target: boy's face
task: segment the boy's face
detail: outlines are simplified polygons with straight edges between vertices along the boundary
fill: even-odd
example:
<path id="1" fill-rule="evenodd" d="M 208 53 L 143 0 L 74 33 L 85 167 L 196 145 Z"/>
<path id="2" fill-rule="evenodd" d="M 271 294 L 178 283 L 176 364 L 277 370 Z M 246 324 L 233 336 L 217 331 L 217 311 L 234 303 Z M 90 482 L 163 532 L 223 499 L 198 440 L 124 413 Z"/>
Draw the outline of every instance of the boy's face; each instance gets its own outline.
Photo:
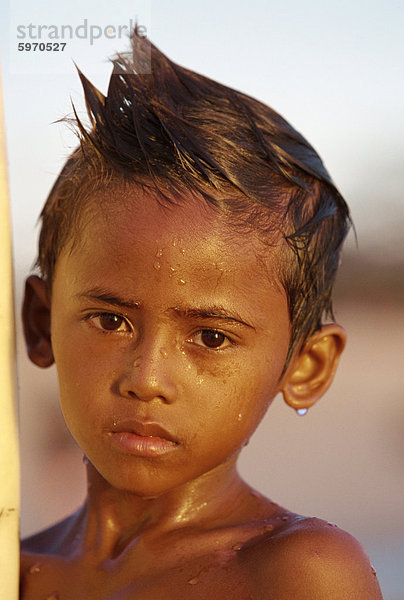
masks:
<path id="1" fill-rule="evenodd" d="M 277 249 L 264 247 L 253 233 L 238 235 L 210 208 L 191 198 L 186 198 L 182 205 L 163 208 L 151 197 L 144 197 L 134 190 L 133 197 L 122 202 L 123 193 L 112 191 L 108 210 L 96 200 L 92 215 L 83 226 L 79 242 L 72 250 L 65 249 L 58 260 L 52 289 L 51 322 L 52 345 L 59 376 L 62 409 L 71 432 L 89 459 L 106 480 L 113 486 L 146 496 L 156 496 L 228 462 L 249 439 L 279 388 L 290 337 L 288 309 L 285 293 L 275 279 Z"/>

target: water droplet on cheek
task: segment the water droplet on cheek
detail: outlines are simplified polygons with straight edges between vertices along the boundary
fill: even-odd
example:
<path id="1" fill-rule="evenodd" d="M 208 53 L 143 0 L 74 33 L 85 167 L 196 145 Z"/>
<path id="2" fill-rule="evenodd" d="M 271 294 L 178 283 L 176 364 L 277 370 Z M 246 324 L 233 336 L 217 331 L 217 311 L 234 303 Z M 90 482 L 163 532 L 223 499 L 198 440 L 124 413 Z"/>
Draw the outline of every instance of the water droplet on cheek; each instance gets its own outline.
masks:
<path id="1" fill-rule="evenodd" d="M 157 262 L 154 262 L 153 266 L 155 270 L 160 270 L 161 266 L 161 265 L 159 261 L 155 261 Z"/>
<path id="2" fill-rule="evenodd" d="M 161 257 L 163 255 L 163 251 L 162 249 L 158 249 L 156 252 L 155 256 L 157 257 Z"/>
<path id="3" fill-rule="evenodd" d="M 193 577 L 187 581 L 188 584 L 193 585 L 197 584 L 199 580 L 199 578 L 200 577 L 196 576 L 194 577 Z"/>
<path id="4" fill-rule="evenodd" d="M 239 422 L 242 420 L 242 413 L 239 413 L 237 419 Z"/>
<path id="5" fill-rule="evenodd" d="M 168 357 L 168 353 L 166 349 L 164 348 L 160 348 L 160 352 L 161 356 L 165 359 Z"/>
<path id="6" fill-rule="evenodd" d="M 44 599 L 46 600 L 59 600 L 59 593 L 56 591 L 53 592 Z"/>
<path id="7" fill-rule="evenodd" d="M 186 281 L 182 279 L 179 279 L 178 282 L 179 285 L 185 285 L 186 283 Z"/>
<path id="8" fill-rule="evenodd" d="M 232 546 L 232 550 L 237 551 L 241 550 L 241 549 L 243 545 L 243 543 L 239 542 L 241 543 L 237 543 Z"/>

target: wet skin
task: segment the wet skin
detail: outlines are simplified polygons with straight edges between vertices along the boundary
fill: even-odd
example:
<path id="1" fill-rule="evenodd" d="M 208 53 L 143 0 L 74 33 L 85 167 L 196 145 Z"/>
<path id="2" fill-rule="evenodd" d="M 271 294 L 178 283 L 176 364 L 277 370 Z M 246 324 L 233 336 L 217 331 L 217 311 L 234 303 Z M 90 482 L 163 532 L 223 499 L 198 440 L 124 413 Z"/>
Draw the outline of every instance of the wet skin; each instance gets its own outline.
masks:
<path id="1" fill-rule="evenodd" d="M 324 572 L 333 583 L 341 579 L 331 567 L 322 568 L 323 589 L 313 587 L 316 567 L 338 564 L 341 572 L 341 556 L 349 551 L 351 564 L 358 564 L 352 580 L 360 581 L 367 598 L 380 598 L 375 578 L 357 542 L 324 522 L 295 516 L 254 492 L 238 477 L 236 459 L 284 382 L 282 375 L 290 334 L 287 299 L 276 275 L 280 248 L 266 248 L 253 233 L 240 236 L 210 208 L 189 197 L 182 205 L 164 209 L 152 198 L 133 189 L 122 203 L 123 190 L 117 190 L 107 210 L 100 199 L 74 247 L 66 246 L 57 263 L 50 304 L 52 349 L 58 372 L 62 408 L 68 427 L 87 457 L 88 495 L 83 507 L 63 523 L 24 542 L 22 560 L 22 599 L 111 599 L 238 598 L 350 598 L 350 581 L 330 596 Z"/>

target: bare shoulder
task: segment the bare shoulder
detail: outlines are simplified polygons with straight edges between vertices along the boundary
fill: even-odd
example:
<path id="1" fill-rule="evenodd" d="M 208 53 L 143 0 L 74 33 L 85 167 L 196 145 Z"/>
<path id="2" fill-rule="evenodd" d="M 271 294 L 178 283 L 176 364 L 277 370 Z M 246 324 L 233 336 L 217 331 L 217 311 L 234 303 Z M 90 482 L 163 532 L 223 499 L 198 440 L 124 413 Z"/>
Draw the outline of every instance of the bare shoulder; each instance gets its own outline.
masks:
<path id="1" fill-rule="evenodd" d="M 71 516 L 63 520 L 48 528 L 26 538 L 21 541 L 21 551 L 22 555 L 35 553 L 44 554 L 55 552 L 61 546 L 62 542 L 66 540 L 66 536 L 71 529 L 71 523 L 75 516 L 76 515 L 71 515 Z"/>
<path id="2" fill-rule="evenodd" d="M 252 553 L 256 555 L 254 565 L 255 575 L 263 597 L 275 597 L 279 600 L 294 598 L 298 600 L 382 600 L 382 596 L 375 572 L 365 552 L 357 540 L 346 532 L 331 524 L 316 518 L 298 518 L 292 520 L 290 524 L 258 543 Z"/>
<path id="3" fill-rule="evenodd" d="M 69 550 L 71 543 L 75 514 L 60 522 L 21 541 L 20 568 L 20 600 L 27 598 L 37 599 L 47 597 L 43 590 L 60 578 L 61 567 L 65 568 L 65 562 L 69 555 Z"/>

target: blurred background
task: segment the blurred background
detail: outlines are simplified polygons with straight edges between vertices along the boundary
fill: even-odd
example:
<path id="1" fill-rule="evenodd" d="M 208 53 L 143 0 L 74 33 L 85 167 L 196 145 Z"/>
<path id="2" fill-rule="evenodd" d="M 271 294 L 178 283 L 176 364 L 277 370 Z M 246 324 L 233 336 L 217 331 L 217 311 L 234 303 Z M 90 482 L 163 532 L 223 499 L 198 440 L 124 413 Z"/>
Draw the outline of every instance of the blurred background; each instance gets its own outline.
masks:
<path id="1" fill-rule="evenodd" d="M 262 492 L 296 512 L 323 517 L 352 532 L 365 547 L 377 571 L 386 600 L 402 600 L 404 587 L 404 389 L 403 381 L 404 291 L 404 198 L 404 108 L 404 4 L 398 0 L 370 1 L 268 1 L 207 0 L 203 3 L 124 0 L 113 6 L 107 1 L 72 0 L 62 5 L 45 1 L 2 1 L 0 32 L 14 238 L 22 472 L 22 532 L 25 536 L 67 515 L 81 503 L 86 492 L 82 456 L 66 430 L 59 410 L 55 372 L 36 369 L 26 359 L 19 318 L 24 276 L 31 271 L 36 251 L 36 220 L 47 193 L 76 140 L 67 126 L 53 122 L 72 113 L 71 98 L 80 112 L 84 111 L 79 80 L 72 61 L 105 93 L 111 66 L 105 58 L 127 47 L 126 33 L 137 17 L 150 39 L 175 61 L 266 102 L 288 119 L 316 147 L 351 208 L 359 240 L 356 247 L 352 234 L 347 245 L 336 290 L 336 316 L 348 333 L 348 345 L 334 384 L 324 399 L 302 419 L 277 399 L 240 459 L 240 467 L 247 480 Z M 44 27 L 39 40 L 39 26 L 55 26 L 52 41 L 67 42 L 63 52 L 18 50 L 18 44 L 48 41 Z M 61 26 L 82 27 L 73 39 Z"/>

